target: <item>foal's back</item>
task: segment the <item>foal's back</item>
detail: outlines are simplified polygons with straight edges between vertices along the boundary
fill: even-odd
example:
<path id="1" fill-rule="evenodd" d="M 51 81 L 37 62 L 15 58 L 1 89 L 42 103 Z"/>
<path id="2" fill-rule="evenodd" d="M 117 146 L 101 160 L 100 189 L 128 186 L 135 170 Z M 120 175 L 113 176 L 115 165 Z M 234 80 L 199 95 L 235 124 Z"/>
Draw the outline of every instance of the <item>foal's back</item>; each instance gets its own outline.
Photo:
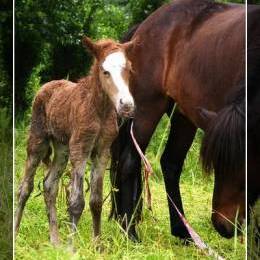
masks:
<path id="1" fill-rule="evenodd" d="M 76 127 L 76 125 L 81 125 L 80 118 L 87 120 L 87 111 L 89 109 L 92 93 L 91 88 L 81 85 L 87 85 L 88 81 L 88 78 L 84 79 L 84 84 L 76 83 L 66 80 L 57 80 L 51 81 L 43 85 L 36 97 L 33 105 L 32 126 L 35 130 L 35 126 L 42 131 L 44 131 L 43 135 L 56 139 L 62 143 L 68 143 L 70 137 L 73 131 Z M 83 106 L 86 111 L 81 111 Z M 85 118 L 81 115 L 85 113 Z"/>

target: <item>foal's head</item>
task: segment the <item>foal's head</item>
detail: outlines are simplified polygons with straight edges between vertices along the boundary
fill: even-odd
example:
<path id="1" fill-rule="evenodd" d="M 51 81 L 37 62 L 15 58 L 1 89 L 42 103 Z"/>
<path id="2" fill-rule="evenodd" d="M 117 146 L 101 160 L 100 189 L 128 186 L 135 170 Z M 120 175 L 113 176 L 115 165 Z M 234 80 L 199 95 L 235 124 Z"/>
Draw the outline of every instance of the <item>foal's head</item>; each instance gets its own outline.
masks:
<path id="1" fill-rule="evenodd" d="M 119 116 L 125 117 L 129 117 L 133 116 L 135 106 L 133 98 L 129 90 L 129 79 L 131 71 L 131 62 L 127 59 L 127 54 L 133 46 L 135 42 L 130 42 L 122 44 L 116 42 L 111 40 L 101 40 L 95 43 L 87 37 L 83 37 L 83 44 L 96 59 L 98 70 L 98 75 L 101 85 L 103 89 L 107 94 L 111 100 L 115 107 Z"/>

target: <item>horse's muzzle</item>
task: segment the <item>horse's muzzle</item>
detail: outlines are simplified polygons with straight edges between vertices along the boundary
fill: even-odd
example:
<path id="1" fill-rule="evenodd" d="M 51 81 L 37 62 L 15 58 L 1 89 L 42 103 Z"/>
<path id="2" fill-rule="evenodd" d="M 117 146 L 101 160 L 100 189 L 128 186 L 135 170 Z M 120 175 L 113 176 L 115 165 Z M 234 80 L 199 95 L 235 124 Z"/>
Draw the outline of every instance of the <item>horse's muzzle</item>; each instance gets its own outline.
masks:
<path id="1" fill-rule="evenodd" d="M 228 239 L 233 237 L 235 233 L 236 226 L 235 225 L 237 224 L 237 225 L 241 227 L 243 222 L 243 220 L 238 220 L 238 223 L 235 224 L 231 221 L 222 217 L 217 217 L 216 214 L 213 214 L 212 218 L 212 222 L 214 227 L 219 234 L 223 237 L 228 238 Z M 241 233 L 240 228 L 237 228 L 237 234 L 239 235 Z"/>

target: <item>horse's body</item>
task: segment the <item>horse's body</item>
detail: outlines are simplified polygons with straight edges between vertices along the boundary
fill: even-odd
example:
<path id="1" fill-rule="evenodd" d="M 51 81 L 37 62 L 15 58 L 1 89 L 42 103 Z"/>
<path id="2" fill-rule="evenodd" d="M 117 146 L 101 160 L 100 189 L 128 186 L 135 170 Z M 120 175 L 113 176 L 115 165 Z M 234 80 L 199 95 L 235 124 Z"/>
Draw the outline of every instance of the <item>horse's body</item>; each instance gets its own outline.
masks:
<path id="1" fill-rule="evenodd" d="M 34 176 L 38 166 L 41 161 L 45 162 L 49 169 L 44 181 L 44 195 L 50 227 L 50 241 L 56 245 L 59 241 L 56 208 L 55 204 L 58 191 L 58 184 L 69 158 L 72 165 L 70 188 L 68 200 L 68 211 L 74 232 L 85 205 L 83 187 L 86 162 L 91 157 L 92 165 L 90 188 L 91 186 L 90 205 L 93 220 L 94 238 L 99 237 L 100 233 L 102 203 L 103 177 L 109 154 L 110 147 L 118 131 L 116 111 L 119 115 L 126 116 L 132 114 L 134 106 L 133 99 L 128 90 L 129 63 L 125 55 L 126 46 L 118 44 L 109 40 L 94 44 L 86 37 L 83 43 L 92 53 L 96 59 L 91 71 L 91 75 L 82 79 L 77 83 L 64 80 L 51 81 L 42 86 L 37 94 L 33 104 L 31 125 L 27 149 L 27 158 L 24 178 L 19 189 L 18 204 L 16 211 L 15 230 L 18 231 L 24 207 L 33 189 Z M 54 156 L 52 162 L 50 158 L 50 147 L 51 143 L 54 149 Z"/>
<path id="2" fill-rule="evenodd" d="M 248 71 L 247 75 L 248 81 L 247 89 L 248 96 L 247 103 L 248 123 L 247 121 L 248 129 L 247 136 L 248 140 L 247 159 L 247 164 L 248 168 L 247 175 L 248 193 L 247 197 L 248 201 L 248 208 L 252 207 L 255 203 L 257 199 L 260 195 L 260 72 L 259 74 L 260 68 L 260 6 L 248 6 L 248 21 L 247 25 L 248 35 L 248 47 L 247 51 L 248 57 Z"/>
<path id="3" fill-rule="evenodd" d="M 135 74 L 130 78 L 130 85 L 137 107 L 134 120 L 134 134 L 141 148 L 145 150 L 156 126 L 163 114 L 168 112 L 173 102 L 177 102 L 178 108 L 171 120 L 171 129 L 165 149 L 161 159 L 161 163 L 169 205 L 172 234 L 185 238 L 190 236 L 170 201 L 173 200 L 180 210 L 183 211 L 179 188 L 179 180 L 184 160 L 193 140 L 198 127 L 203 129 L 207 135 L 207 129 L 210 129 L 207 140 L 211 143 L 204 143 L 202 158 L 206 160 L 204 165 L 206 169 L 215 168 L 215 185 L 213 199 L 213 210 L 221 214 L 212 214 L 213 224 L 221 235 L 228 237 L 233 235 L 234 228 L 225 218 L 235 222 L 236 211 L 239 207 L 239 223 L 244 216 L 245 205 L 244 186 L 244 152 L 243 148 L 244 136 L 243 127 L 244 117 L 237 111 L 244 109 L 244 99 L 234 100 L 238 92 L 244 91 L 244 65 L 245 11 L 243 6 L 220 4 L 204 0 L 197 1 L 181 0 L 163 6 L 153 13 L 139 26 L 134 34 L 133 38 L 138 37 L 140 44 L 135 47 L 131 54 Z M 114 152 L 112 164 L 112 180 L 120 191 L 114 194 L 116 207 L 114 209 L 116 217 L 130 220 L 134 209 L 141 194 L 140 160 L 132 141 L 124 141 L 130 139 L 128 123 L 120 132 L 119 137 L 114 146 Z M 131 237 L 136 238 L 135 227 L 133 223 L 128 229 Z M 231 130 L 235 130 L 234 136 L 240 139 L 236 140 L 227 133 Z M 224 127 L 217 126 L 216 122 L 224 122 Z M 222 137 L 226 140 L 229 144 L 220 142 Z M 209 152 L 216 155 L 217 159 L 210 156 Z M 243 158 L 238 162 L 232 158 Z M 123 227 L 127 226 L 127 222 L 123 220 Z M 233 124 L 227 124 L 230 118 Z M 208 151 L 209 144 L 212 150 Z M 228 172 L 233 170 L 237 172 Z"/>

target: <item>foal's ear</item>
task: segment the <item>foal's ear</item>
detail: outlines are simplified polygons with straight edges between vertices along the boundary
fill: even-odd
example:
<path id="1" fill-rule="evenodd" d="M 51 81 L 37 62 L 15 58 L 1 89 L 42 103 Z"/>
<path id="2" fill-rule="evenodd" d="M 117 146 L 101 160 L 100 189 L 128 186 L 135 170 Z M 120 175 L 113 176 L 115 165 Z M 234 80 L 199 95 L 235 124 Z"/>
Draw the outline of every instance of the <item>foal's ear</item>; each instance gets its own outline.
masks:
<path id="1" fill-rule="evenodd" d="M 134 47 L 140 44 L 139 37 L 137 37 L 132 40 L 123 44 L 122 43 L 124 50 L 125 48 L 125 51 L 127 55 L 131 55 L 132 51 L 133 51 Z"/>
<path id="2" fill-rule="evenodd" d="M 88 37 L 87 36 L 83 36 L 82 41 L 82 45 L 87 49 L 89 53 L 93 55 L 97 58 L 98 58 L 99 50 L 99 46 L 95 43 Z"/>

